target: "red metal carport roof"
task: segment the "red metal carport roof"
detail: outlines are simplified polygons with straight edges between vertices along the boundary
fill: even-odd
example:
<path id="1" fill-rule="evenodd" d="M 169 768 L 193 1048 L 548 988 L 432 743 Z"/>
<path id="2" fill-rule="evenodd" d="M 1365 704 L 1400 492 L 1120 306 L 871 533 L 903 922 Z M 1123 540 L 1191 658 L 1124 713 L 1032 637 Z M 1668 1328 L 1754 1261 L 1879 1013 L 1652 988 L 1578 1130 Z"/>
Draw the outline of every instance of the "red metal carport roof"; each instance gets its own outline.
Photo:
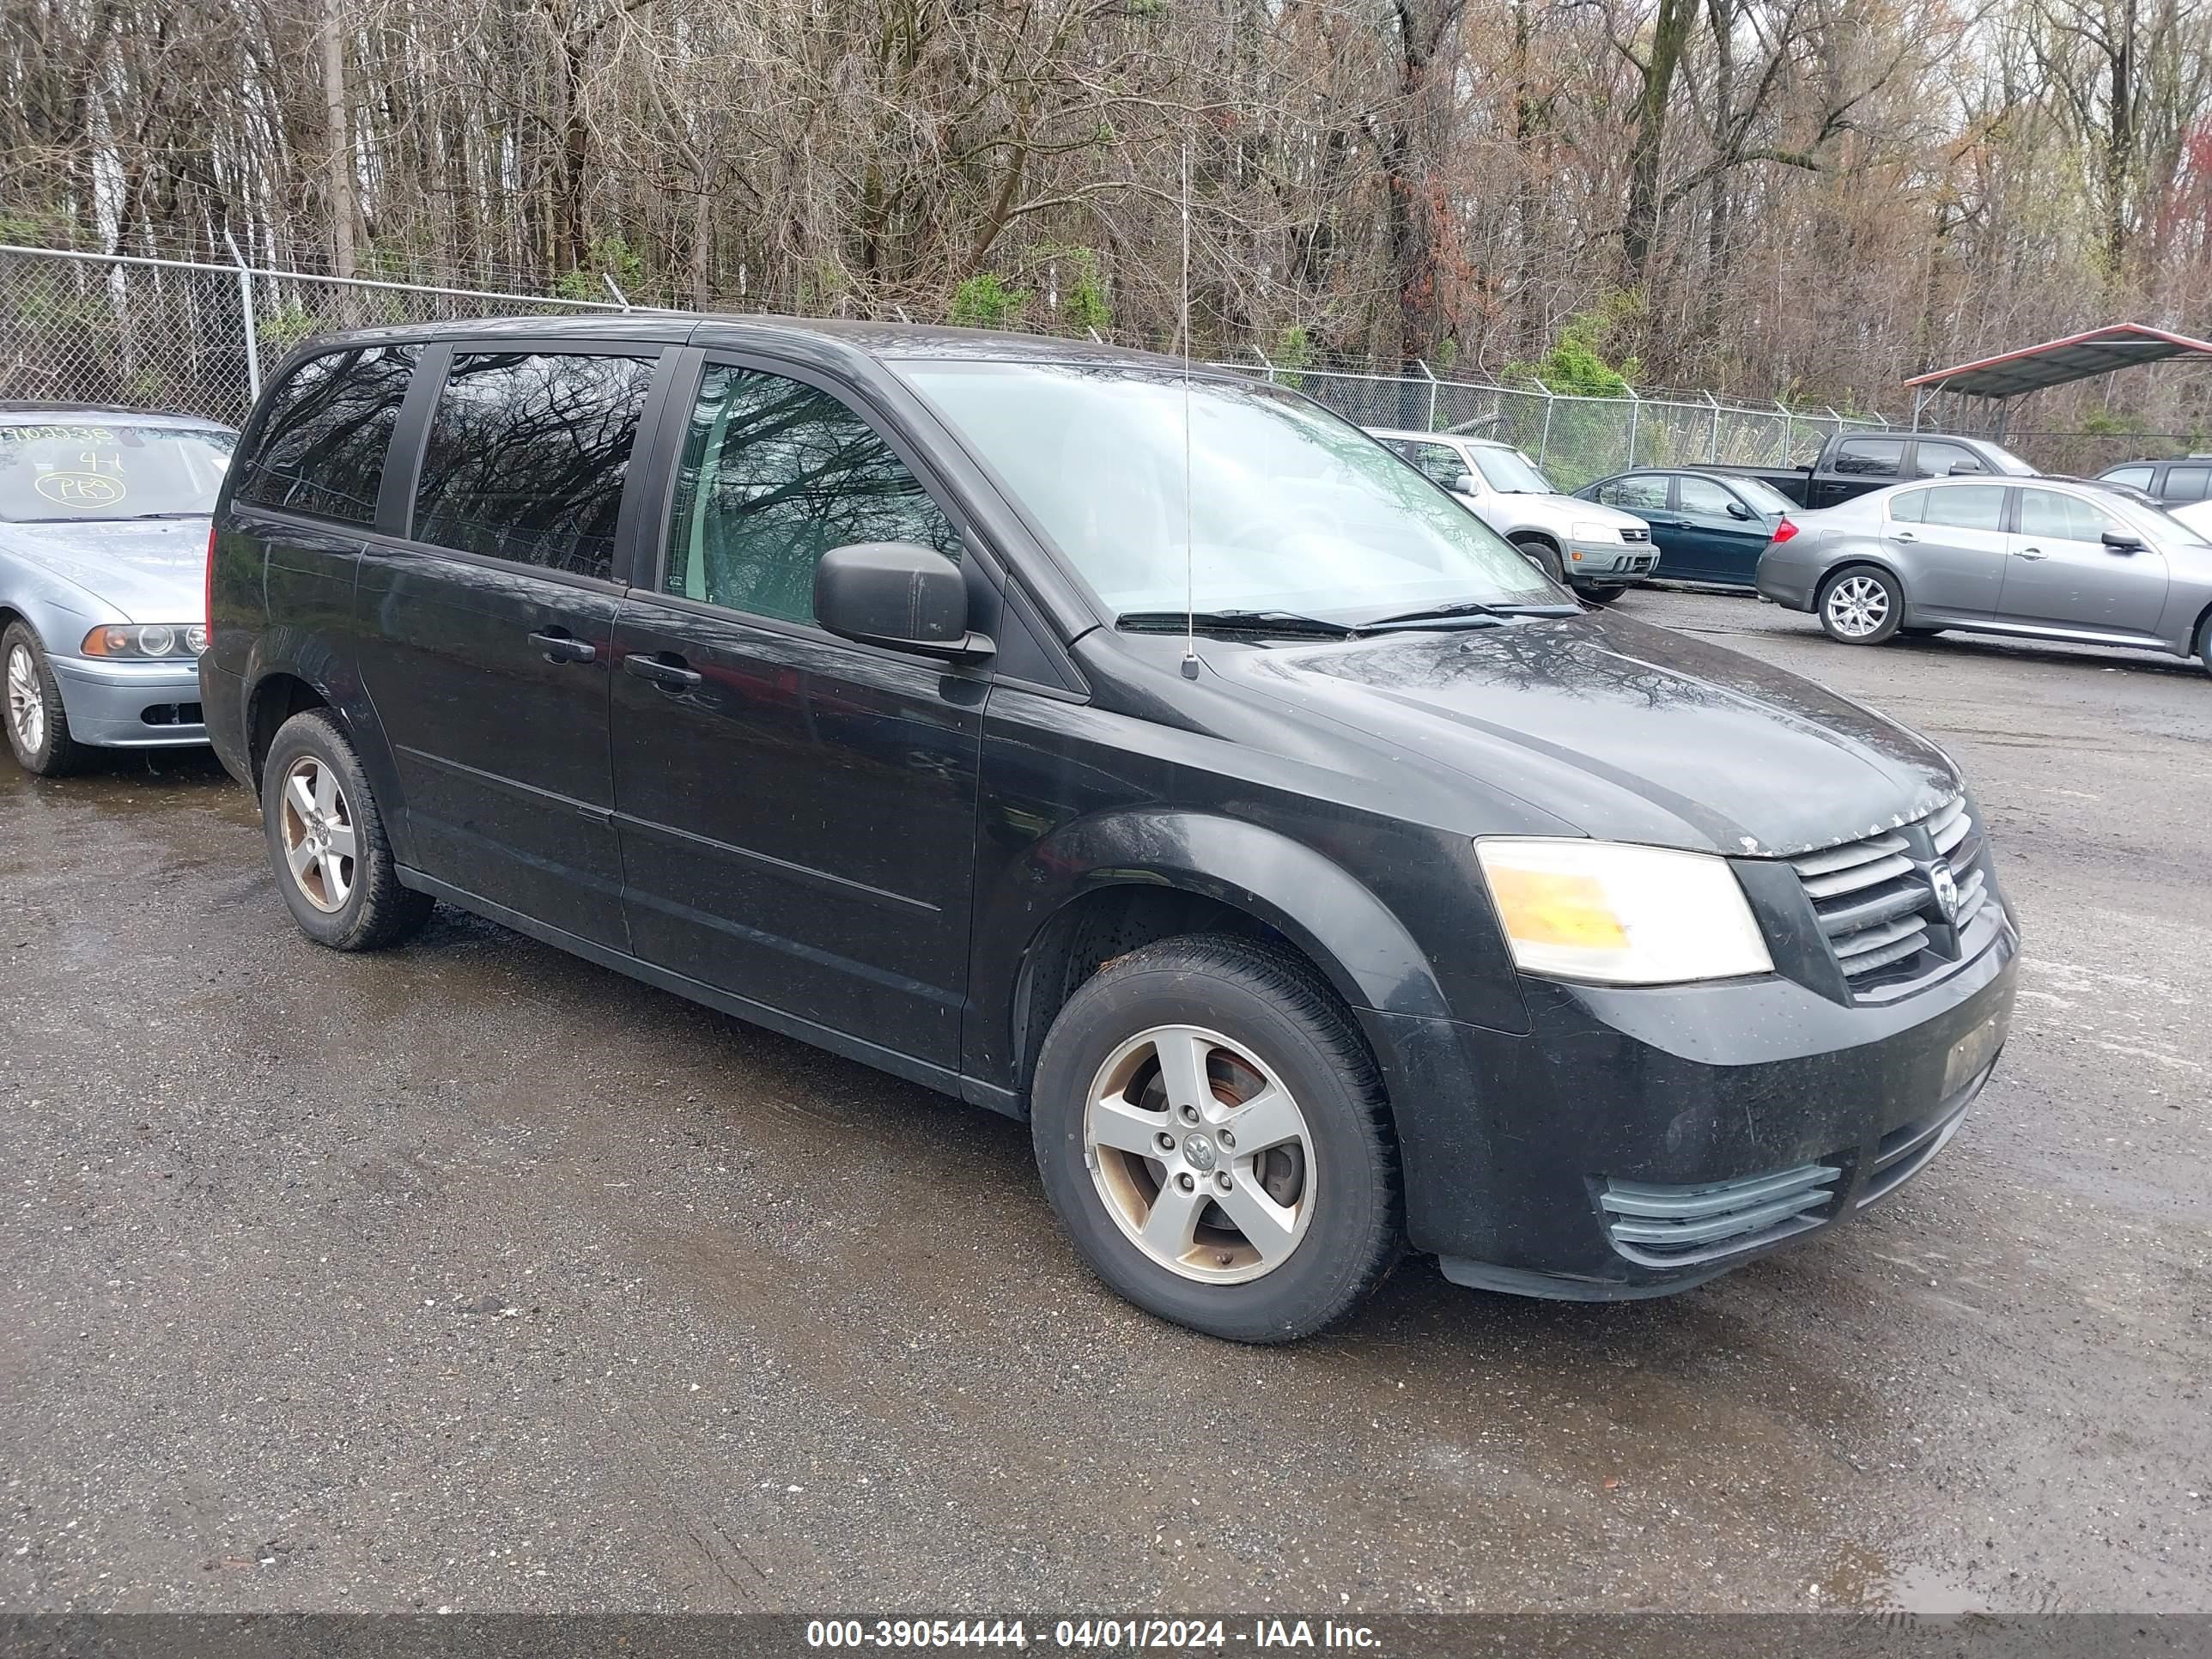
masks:
<path id="1" fill-rule="evenodd" d="M 2005 398 L 2149 362 L 2194 355 L 2212 358 L 2212 343 L 2137 323 L 2120 323 L 1915 377 L 1903 382 L 1908 386 L 1988 398 Z"/>

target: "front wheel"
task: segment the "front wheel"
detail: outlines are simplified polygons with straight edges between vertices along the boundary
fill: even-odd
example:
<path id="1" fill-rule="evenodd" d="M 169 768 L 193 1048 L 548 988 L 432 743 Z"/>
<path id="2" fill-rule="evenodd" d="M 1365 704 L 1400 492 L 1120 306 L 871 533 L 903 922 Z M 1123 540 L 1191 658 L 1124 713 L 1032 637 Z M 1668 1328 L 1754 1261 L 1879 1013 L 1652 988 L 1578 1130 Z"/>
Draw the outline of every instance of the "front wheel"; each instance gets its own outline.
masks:
<path id="1" fill-rule="evenodd" d="M 2208 615 L 2199 631 L 2197 641 L 2197 653 L 2200 662 L 2209 672 L 2212 672 L 2212 615 Z"/>
<path id="2" fill-rule="evenodd" d="M 1075 992 L 1054 1023 L 1041 1051 L 1032 1089 L 1032 1141 L 1047 1196 L 1079 1250 L 1108 1285 L 1149 1312 L 1212 1335 L 1249 1343 L 1282 1342 L 1313 1334 L 1351 1314 L 1395 1261 L 1401 1239 L 1395 1150 L 1375 1062 L 1343 1005 L 1301 960 L 1282 947 L 1224 935 L 1195 935 L 1150 944 L 1111 962 Z"/>
<path id="3" fill-rule="evenodd" d="M 404 887 L 370 785 L 351 744 L 330 713 L 314 708 L 290 717 L 277 731 L 264 765 L 262 801 L 269 851 L 283 898 L 302 931 L 322 945 L 345 951 L 370 951 L 398 942 L 420 929 L 434 905 L 428 896 Z"/>
<path id="4" fill-rule="evenodd" d="M 53 777 L 76 771 L 86 757 L 86 748 L 72 739 L 58 685 L 38 636 L 27 623 L 18 619 L 0 633 L 0 684 L 4 684 L 4 722 L 9 746 L 19 765 L 34 775 Z"/>
<path id="5" fill-rule="evenodd" d="M 1589 584 L 1576 586 L 1573 590 L 1577 597 L 1591 605 L 1602 607 L 1612 605 L 1629 591 L 1626 584 Z"/>
<path id="6" fill-rule="evenodd" d="M 1566 582 L 1564 561 L 1558 547 L 1541 538 L 1534 536 L 1521 536 L 1510 538 L 1512 543 L 1534 566 L 1553 580 L 1564 586 Z"/>
<path id="7" fill-rule="evenodd" d="M 1904 606 L 1902 592 L 1895 579 L 1879 568 L 1863 566 L 1847 568 L 1830 579 L 1821 592 L 1818 611 L 1822 627 L 1830 637 L 1845 644 L 1870 645 L 1883 643 L 1897 633 L 1901 623 Z"/>

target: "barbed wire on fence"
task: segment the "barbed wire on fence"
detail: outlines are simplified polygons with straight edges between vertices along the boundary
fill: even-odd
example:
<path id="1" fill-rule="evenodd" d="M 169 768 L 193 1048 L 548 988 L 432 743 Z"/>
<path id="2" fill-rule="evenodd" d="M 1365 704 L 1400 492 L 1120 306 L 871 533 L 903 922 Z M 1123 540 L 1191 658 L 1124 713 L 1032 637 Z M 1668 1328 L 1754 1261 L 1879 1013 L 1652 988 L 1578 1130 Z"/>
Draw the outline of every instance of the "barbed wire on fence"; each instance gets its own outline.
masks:
<path id="1" fill-rule="evenodd" d="M 569 314 L 632 309 L 614 285 L 603 301 L 258 268 L 234 253 L 231 263 L 0 245 L 0 400 L 118 404 L 192 414 L 234 423 L 243 418 L 268 368 L 302 339 L 365 326 L 453 320 L 486 314 Z M 1247 360 L 1214 366 L 1297 390 L 1362 426 L 1464 433 L 1506 441 L 1530 454 L 1559 487 L 1571 490 L 1610 472 L 1673 465 L 1802 465 L 1837 432 L 1890 430 L 1883 416 L 1744 404 L 1705 392 L 1598 397 L 1437 376 L 1392 374 L 1278 364 L 1255 347 Z M 2146 453 L 2179 453 L 2183 441 L 2158 434 L 2047 434 L 2036 459 L 2052 471 L 2085 472 Z"/>

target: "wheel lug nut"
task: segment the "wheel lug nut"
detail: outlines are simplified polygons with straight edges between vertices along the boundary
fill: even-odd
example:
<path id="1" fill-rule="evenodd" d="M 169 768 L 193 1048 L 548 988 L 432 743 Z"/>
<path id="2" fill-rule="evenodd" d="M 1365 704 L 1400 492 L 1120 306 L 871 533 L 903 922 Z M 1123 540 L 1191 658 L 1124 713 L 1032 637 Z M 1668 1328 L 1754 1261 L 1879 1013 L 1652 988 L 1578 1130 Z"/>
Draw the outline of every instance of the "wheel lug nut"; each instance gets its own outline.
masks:
<path id="1" fill-rule="evenodd" d="M 1194 1182 L 1191 1175 L 1186 1172 L 1177 1175 L 1176 1179 L 1180 1189 L 1187 1193 L 1194 1190 Z"/>
<path id="2" fill-rule="evenodd" d="M 1219 1143 L 1224 1148 L 1233 1149 L 1236 1144 L 1234 1133 L 1224 1128 L 1218 1136 Z"/>
<path id="3" fill-rule="evenodd" d="M 1162 1152 L 1172 1152 L 1176 1145 L 1174 1135 L 1164 1132 L 1156 1133 L 1156 1143 Z"/>
<path id="4" fill-rule="evenodd" d="M 1226 1171 L 1219 1171 L 1215 1177 L 1216 1184 L 1219 1190 L 1226 1192 L 1231 1189 L 1231 1178 Z"/>
<path id="5" fill-rule="evenodd" d="M 1186 1104 L 1180 1109 L 1180 1115 L 1185 1122 L 1194 1123 L 1199 1121 L 1200 1114 L 1196 1106 Z"/>

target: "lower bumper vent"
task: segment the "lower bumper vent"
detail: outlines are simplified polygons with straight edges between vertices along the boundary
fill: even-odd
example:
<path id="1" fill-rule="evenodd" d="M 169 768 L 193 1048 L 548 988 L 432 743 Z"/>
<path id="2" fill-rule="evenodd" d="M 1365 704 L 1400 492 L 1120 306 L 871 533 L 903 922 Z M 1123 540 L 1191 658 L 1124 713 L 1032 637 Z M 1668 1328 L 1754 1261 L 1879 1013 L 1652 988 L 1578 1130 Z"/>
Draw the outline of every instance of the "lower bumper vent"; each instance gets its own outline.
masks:
<path id="1" fill-rule="evenodd" d="M 1820 1224 L 1833 1203 L 1842 1170 L 1830 1164 L 1810 1164 L 1727 1182 L 1674 1186 L 1607 1181 L 1598 1198 L 1613 1246 L 1621 1255 L 1644 1265 L 1674 1267 L 1714 1261 L 1767 1244 Z"/>

